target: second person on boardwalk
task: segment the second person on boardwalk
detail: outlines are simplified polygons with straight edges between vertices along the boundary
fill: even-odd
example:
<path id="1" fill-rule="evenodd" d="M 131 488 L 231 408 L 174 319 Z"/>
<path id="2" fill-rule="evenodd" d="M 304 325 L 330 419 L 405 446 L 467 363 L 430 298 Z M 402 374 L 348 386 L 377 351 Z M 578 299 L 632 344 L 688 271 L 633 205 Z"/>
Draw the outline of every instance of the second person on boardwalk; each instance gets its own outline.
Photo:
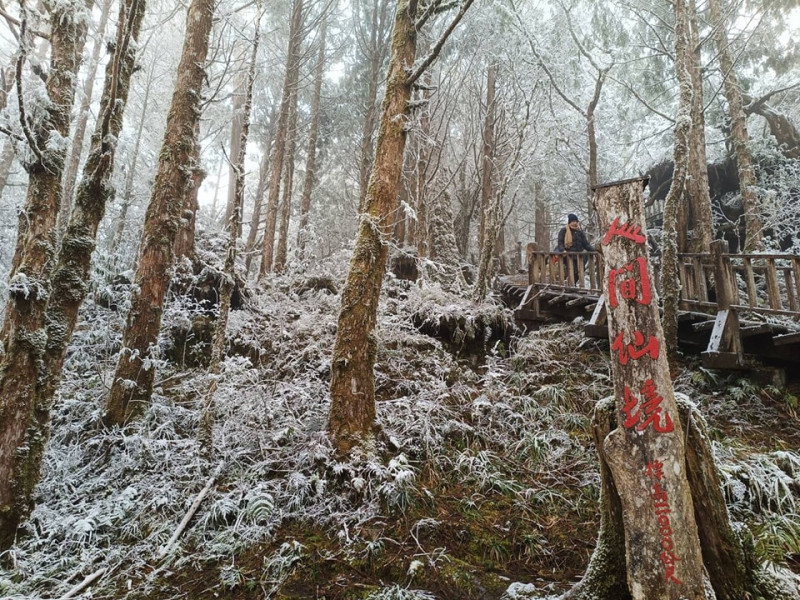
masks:
<path id="1" fill-rule="evenodd" d="M 567 226 L 562 228 L 558 234 L 557 252 L 594 252 L 595 248 L 589 242 L 584 232 L 580 227 L 578 217 L 574 214 L 568 214 Z M 572 284 L 577 283 L 579 276 L 577 257 L 573 257 L 572 265 L 573 269 Z M 565 268 L 569 270 L 568 264 L 565 260 Z"/>

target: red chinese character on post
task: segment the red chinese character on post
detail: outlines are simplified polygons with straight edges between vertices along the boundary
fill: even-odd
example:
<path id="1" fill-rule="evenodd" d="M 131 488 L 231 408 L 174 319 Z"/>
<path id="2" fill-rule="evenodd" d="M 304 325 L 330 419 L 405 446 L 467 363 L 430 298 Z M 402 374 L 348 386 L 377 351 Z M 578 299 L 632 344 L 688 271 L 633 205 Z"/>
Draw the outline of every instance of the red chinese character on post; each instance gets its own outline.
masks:
<path id="1" fill-rule="evenodd" d="M 657 460 L 649 462 L 646 466 L 646 473 L 650 478 L 654 479 L 659 480 L 663 478 L 663 462 Z"/>
<path id="2" fill-rule="evenodd" d="M 623 340 L 624 336 L 624 331 L 619 333 L 611 346 L 611 349 L 618 352 L 618 360 L 620 364 L 626 365 L 630 359 L 637 360 L 647 354 L 653 359 L 657 359 L 660 351 L 660 344 L 657 338 L 651 335 L 645 344 L 645 338 L 643 333 L 638 330 L 634 332 L 634 343 L 630 344 L 624 344 Z"/>
<path id="3" fill-rule="evenodd" d="M 608 282 L 608 297 L 610 306 L 614 308 L 618 306 L 618 287 L 620 296 L 625 299 L 634 300 L 641 304 L 646 305 L 650 304 L 652 297 L 646 258 L 640 257 L 621 268 L 610 271 Z"/>
<path id="4" fill-rule="evenodd" d="M 601 242 L 603 245 L 607 245 L 614 236 L 622 237 L 633 241 L 638 244 L 645 244 L 646 238 L 641 232 L 641 227 L 632 224 L 620 225 L 619 218 L 615 218 Z"/>
<path id="5" fill-rule="evenodd" d="M 661 403 L 664 399 L 658 394 L 652 379 L 648 379 L 643 386 L 641 391 L 645 401 L 639 405 L 639 400 L 626 385 L 624 391 L 624 402 L 623 411 L 625 418 L 623 424 L 626 430 L 636 426 L 636 431 L 644 431 L 650 424 L 657 433 L 668 433 L 674 430 L 674 423 L 668 414 L 662 412 Z"/>

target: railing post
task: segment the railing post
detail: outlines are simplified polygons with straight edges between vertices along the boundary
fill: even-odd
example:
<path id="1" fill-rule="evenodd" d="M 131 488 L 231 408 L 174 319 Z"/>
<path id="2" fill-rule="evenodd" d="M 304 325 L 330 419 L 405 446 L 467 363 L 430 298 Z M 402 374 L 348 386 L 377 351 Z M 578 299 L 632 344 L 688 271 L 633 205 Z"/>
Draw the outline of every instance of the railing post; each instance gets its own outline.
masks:
<path id="1" fill-rule="evenodd" d="M 538 264 L 535 253 L 537 249 L 537 245 L 534 243 L 527 243 L 527 254 L 528 280 L 528 285 L 533 285 L 537 282 L 536 272 Z"/>
<path id="2" fill-rule="evenodd" d="M 743 348 L 740 333 L 738 316 L 732 306 L 737 298 L 735 278 L 731 265 L 730 258 L 725 252 L 727 248 L 727 243 L 721 239 L 711 243 L 710 248 L 713 262 L 718 311 L 707 349 L 702 355 L 705 366 L 712 368 L 733 368 L 742 364 L 743 356 Z"/>
<path id="3" fill-rule="evenodd" d="M 714 269 L 715 285 L 717 302 L 719 309 L 727 309 L 736 302 L 738 295 L 736 288 L 735 277 L 731 265 L 730 258 L 726 252 L 728 245 L 724 240 L 715 240 L 710 244 L 710 248 Z"/>
<path id="4" fill-rule="evenodd" d="M 766 259 L 765 275 L 769 306 L 772 310 L 781 310 L 783 307 L 781 299 L 776 267 L 774 258 L 771 257 Z"/>

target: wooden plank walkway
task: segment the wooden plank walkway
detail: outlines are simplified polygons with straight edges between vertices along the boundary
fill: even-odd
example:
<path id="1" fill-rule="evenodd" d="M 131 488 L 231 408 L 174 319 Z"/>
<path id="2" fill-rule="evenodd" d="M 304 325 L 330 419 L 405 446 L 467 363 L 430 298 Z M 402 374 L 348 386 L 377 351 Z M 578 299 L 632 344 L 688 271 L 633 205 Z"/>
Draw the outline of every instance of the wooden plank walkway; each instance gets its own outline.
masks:
<path id="1" fill-rule="evenodd" d="M 800 256 L 787 254 L 727 254 L 725 241 L 713 242 L 711 254 L 679 254 L 679 274 L 681 286 L 679 325 L 679 342 L 683 348 L 700 352 L 705 367 L 724 369 L 747 369 L 759 364 L 800 365 Z M 587 318 L 586 336 L 606 338 L 608 334 L 605 312 L 604 275 L 601 253 L 561 253 L 537 250 L 529 244 L 527 274 L 501 278 L 501 292 L 504 302 L 515 309 L 515 316 L 520 327 L 535 328 L 548 322 Z M 655 263 L 655 288 L 660 294 L 660 270 Z"/>

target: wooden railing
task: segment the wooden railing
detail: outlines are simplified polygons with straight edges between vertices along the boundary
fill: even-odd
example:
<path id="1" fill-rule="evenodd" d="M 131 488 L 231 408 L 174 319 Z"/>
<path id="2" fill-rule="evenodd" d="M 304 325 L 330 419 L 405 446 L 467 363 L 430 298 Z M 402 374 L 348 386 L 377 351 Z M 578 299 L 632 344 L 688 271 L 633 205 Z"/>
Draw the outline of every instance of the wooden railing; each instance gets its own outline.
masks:
<path id="1" fill-rule="evenodd" d="M 726 292 L 730 298 L 730 308 L 744 312 L 786 316 L 794 318 L 800 317 L 800 256 L 784 254 L 727 254 L 717 251 L 710 255 L 692 254 L 680 254 L 679 275 L 682 289 L 681 308 L 685 310 L 710 309 L 715 310 L 719 303 L 720 290 L 717 285 L 711 285 L 715 280 L 715 269 L 723 269 L 730 274 L 730 288 Z"/>
<path id="2" fill-rule="evenodd" d="M 540 288 L 548 288 L 561 291 L 597 295 L 602 294 L 602 287 L 603 267 L 601 254 L 594 252 L 548 252 L 529 250 L 528 255 L 528 284 Z"/>
<path id="3" fill-rule="evenodd" d="M 724 293 L 728 298 L 729 308 L 737 311 L 782 316 L 800 319 L 800 256 L 787 254 L 728 254 L 722 251 L 726 247 L 723 241 L 713 243 L 712 254 L 679 254 L 678 274 L 681 285 L 681 310 L 714 313 L 719 309 L 722 293 L 715 281 L 729 281 L 729 287 Z M 538 250 L 528 247 L 528 283 L 539 290 L 547 289 L 568 294 L 601 295 L 603 291 L 603 256 L 597 252 L 565 253 Z M 660 292 L 660 266 L 656 261 L 653 268 L 656 289 Z M 719 273 L 729 274 L 723 280 Z"/>

